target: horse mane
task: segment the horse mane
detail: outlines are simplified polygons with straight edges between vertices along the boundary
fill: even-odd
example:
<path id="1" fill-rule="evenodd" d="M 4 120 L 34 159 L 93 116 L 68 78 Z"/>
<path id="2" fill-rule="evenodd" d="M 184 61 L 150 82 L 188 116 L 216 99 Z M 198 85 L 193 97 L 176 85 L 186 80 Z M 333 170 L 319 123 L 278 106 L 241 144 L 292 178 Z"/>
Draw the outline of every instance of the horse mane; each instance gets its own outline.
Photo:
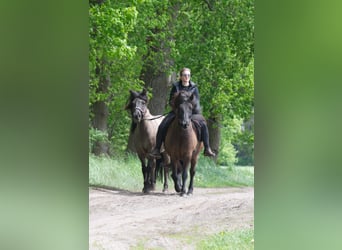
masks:
<path id="1" fill-rule="evenodd" d="M 136 124 L 132 119 L 130 130 L 131 134 L 132 133 L 134 132 L 137 126 L 137 122 Z"/>

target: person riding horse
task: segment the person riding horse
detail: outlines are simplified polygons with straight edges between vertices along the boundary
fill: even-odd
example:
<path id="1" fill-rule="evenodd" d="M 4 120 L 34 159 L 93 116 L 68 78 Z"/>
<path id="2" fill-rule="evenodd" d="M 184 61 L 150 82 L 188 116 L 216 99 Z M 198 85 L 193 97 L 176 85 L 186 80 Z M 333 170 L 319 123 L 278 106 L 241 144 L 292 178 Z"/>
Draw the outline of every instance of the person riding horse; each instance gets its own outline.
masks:
<path id="1" fill-rule="evenodd" d="M 209 134 L 207 125 L 205 120 L 201 114 L 199 92 L 196 84 L 190 81 L 190 68 L 183 68 L 180 72 L 180 79 L 178 82 L 174 83 L 170 93 L 169 104 L 172 105 L 172 101 L 174 94 L 182 90 L 185 91 L 192 92 L 196 98 L 197 102 L 193 108 L 193 114 L 199 119 L 196 119 L 200 126 L 200 141 L 203 141 L 204 147 L 204 155 L 211 157 L 215 156 L 215 154 L 211 149 L 209 143 Z M 156 158 L 160 158 L 160 150 L 161 146 L 165 139 L 168 128 L 175 117 L 175 114 L 172 110 L 163 120 L 159 126 L 158 129 L 156 141 L 156 145 L 150 154 L 150 156 Z"/>

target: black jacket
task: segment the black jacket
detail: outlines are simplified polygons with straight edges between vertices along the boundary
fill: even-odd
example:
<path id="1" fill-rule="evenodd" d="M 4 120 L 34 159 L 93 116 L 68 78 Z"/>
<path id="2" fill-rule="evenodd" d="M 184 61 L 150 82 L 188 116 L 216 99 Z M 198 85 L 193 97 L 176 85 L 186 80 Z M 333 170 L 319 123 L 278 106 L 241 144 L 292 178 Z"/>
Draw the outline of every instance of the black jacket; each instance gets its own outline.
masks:
<path id="1" fill-rule="evenodd" d="M 194 108 L 193 109 L 193 114 L 201 114 L 200 102 L 200 98 L 198 88 L 195 83 L 191 82 L 190 80 L 189 85 L 190 86 L 184 86 L 182 85 L 182 81 L 177 81 L 179 82 L 174 83 L 171 90 L 169 99 L 169 103 L 171 106 L 172 97 L 173 99 L 174 94 L 182 90 L 188 91 L 189 92 L 193 92 L 193 93 L 196 98 L 196 104 Z"/>

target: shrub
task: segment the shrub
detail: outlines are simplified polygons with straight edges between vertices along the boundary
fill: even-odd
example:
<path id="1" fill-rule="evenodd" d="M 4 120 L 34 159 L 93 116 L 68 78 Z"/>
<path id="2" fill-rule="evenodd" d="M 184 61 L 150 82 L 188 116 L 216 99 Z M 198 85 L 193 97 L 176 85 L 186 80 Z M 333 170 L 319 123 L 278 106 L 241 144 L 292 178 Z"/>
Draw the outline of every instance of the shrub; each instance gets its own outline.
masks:
<path id="1" fill-rule="evenodd" d="M 89 131 L 89 152 L 92 152 L 96 144 L 100 142 L 105 143 L 109 143 L 108 137 L 108 133 L 91 127 Z"/>
<path id="2" fill-rule="evenodd" d="M 226 142 L 221 144 L 220 151 L 218 156 L 217 163 L 218 165 L 229 166 L 234 166 L 237 162 L 238 159 L 236 157 L 237 152 L 234 147 L 231 143 Z"/>
<path id="3" fill-rule="evenodd" d="M 238 165 L 244 165 L 242 166 L 249 165 L 254 165 L 254 135 L 252 131 L 247 130 L 237 135 L 233 141 L 233 144 L 238 152 L 237 154 L 238 160 Z"/>

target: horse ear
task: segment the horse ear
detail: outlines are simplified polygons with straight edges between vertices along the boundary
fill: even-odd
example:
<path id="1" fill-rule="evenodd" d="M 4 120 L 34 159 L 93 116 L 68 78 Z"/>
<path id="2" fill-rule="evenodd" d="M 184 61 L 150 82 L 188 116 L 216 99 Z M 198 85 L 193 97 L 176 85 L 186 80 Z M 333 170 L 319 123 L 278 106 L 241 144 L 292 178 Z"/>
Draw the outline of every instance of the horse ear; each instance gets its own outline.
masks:
<path id="1" fill-rule="evenodd" d="M 126 110 L 131 109 L 131 102 L 132 102 L 135 97 L 136 99 L 137 93 L 135 91 L 131 90 L 129 90 L 130 94 L 130 95 L 126 103 L 126 105 L 124 109 Z"/>
<path id="2" fill-rule="evenodd" d="M 144 87 L 140 94 L 140 98 L 141 98 L 145 101 L 147 102 L 148 100 L 147 91 Z"/>
<path id="3" fill-rule="evenodd" d="M 138 96 L 137 92 L 133 91 L 134 90 L 129 90 L 129 91 L 131 95 L 131 96 L 136 97 Z"/>

